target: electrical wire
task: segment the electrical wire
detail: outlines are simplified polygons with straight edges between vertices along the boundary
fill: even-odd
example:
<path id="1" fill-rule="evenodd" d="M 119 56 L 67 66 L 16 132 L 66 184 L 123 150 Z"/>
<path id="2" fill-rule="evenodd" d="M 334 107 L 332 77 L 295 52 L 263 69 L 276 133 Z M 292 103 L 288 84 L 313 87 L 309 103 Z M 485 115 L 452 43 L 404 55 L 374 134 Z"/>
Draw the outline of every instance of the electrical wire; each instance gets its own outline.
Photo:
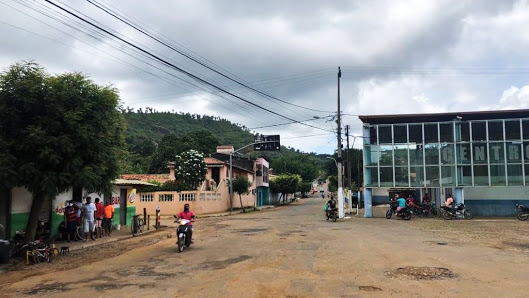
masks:
<path id="1" fill-rule="evenodd" d="M 326 111 L 309 108 L 305 107 L 295 104 L 289 102 L 278 98 L 255 88 L 247 84 L 237 80 L 219 71 L 214 68 L 179 49 L 162 40 L 151 34 L 147 32 L 143 29 L 133 24 L 109 9 L 102 6 L 92 0 L 85 0 L 89 3 L 122 22 L 158 42 L 198 64 L 233 82 L 244 87 L 261 95 L 275 100 L 289 105 L 308 110 L 316 112 L 330 113 L 333 111 Z M 46 0 L 44 1 L 51 2 Z"/>

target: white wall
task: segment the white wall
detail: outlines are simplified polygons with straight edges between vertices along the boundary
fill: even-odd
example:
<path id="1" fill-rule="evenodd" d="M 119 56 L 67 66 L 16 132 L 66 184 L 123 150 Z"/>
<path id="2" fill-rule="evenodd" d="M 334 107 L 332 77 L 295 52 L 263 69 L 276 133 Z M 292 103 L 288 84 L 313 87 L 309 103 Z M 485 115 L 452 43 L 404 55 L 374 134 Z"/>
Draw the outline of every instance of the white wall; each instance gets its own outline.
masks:
<path id="1" fill-rule="evenodd" d="M 32 194 L 29 192 L 24 188 L 18 188 L 18 187 L 12 189 L 11 194 L 12 199 L 11 202 L 11 213 L 17 214 L 20 213 L 29 213 L 31 208 L 32 200 Z"/>

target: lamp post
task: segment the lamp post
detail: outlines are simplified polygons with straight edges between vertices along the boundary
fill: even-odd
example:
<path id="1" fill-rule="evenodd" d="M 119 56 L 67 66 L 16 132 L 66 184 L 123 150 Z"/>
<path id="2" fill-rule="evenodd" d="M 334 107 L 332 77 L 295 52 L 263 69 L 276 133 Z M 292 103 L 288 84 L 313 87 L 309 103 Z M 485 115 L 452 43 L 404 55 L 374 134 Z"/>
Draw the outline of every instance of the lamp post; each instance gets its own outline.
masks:
<path id="1" fill-rule="evenodd" d="M 342 147 L 341 124 L 341 120 L 340 97 L 340 86 L 341 70 L 339 66 L 338 68 L 337 85 L 338 89 L 337 96 L 337 142 L 338 147 L 337 154 L 338 176 L 338 200 L 339 218 L 343 219 L 345 217 L 345 213 L 343 208 L 344 206 L 343 182 L 342 171 Z"/>

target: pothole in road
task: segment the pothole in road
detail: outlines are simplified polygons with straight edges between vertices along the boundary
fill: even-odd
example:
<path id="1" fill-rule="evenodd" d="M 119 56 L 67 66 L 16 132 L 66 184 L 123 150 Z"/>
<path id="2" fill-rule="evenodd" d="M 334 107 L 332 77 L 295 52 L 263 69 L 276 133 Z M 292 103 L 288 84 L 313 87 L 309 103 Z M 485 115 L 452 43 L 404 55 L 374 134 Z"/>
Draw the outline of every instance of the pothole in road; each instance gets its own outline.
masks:
<path id="1" fill-rule="evenodd" d="M 252 228 L 248 229 L 237 229 L 233 231 L 244 233 L 254 233 L 267 231 L 270 229 L 264 228 Z"/>
<path id="2" fill-rule="evenodd" d="M 431 245 L 436 245 L 445 246 L 449 244 L 450 243 L 445 242 L 433 241 L 424 241 L 424 243 L 433 244 Z"/>
<path id="3" fill-rule="evenodd" d="M 359 286 L 359 289 L 362 291 L 382 291 L 382 289 L 377 287 L 371 286 Z"/>
<path id="4" fill-rule="evenodd" d="M 61 292 L 65 292 L 70 290 L 69 286 L 71 285 L 68 283 L 52 283 L 50 284 L 42 284 L 34 287 L 25 291 L 24 294 L 27 295 L 39 295 L 56 293 Z"/>
<path id="5" fill-rule="evenodd" d="M 419 280 L 425 280 L 442 279 L 453 278 L 457 276 L 450 270 L 446 268 L 438 267 L 418 267 L 410 266 L 408 267 L 403 267 L 395 269 L 396 270 L 385 272 L 391 277 L 395 277 L 404 276 L 412 278 Z"/>
<path id="6" fill-rule="evenodd" d="M 252 257 L 247 255 L 243 255 L 241 256 L 224 260 L 220 261 L 211 261 L 204 264 L 203 269 L 209 269 L 218 270 L 223 269 L 231 265 L 239 263 L 252 258 Z"/>
<path id="7" fill-rule="evenodd" d="M 516 248 L 525 250 L 529 250 L 529 244 L 525 243 L 509 242 L 505 242 L 505 240 L 502 244 L 504 245 L 502 246 L 510 246 Z"/>

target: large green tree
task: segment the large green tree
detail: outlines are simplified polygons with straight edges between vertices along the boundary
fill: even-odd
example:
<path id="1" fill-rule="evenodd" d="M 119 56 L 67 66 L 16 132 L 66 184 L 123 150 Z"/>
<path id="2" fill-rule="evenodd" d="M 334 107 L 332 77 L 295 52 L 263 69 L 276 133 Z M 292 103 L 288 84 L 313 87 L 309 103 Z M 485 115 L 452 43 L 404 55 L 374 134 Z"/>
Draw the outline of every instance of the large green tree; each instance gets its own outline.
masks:
<path id="1" fill-rule="evenodd" d="M 31 241 L 35 235 L 39 213 L 46 198 L 52 198 L 74 186 L 101 191 L 110 191 L 112 180 L 117 177 L 119 170 L 118 158 L 124 149 L 124 120 L 118 110 L 119 100 L 117 90 L 109 86 L 98 86 L 81 73 L 67 73 L 59 75 L 49 75 L 37 63 L 16 63 L 0 74 L 0 182 L 0 186 L 10 188 L 16 186 L 24 187 L 34 194 L 26 230 L 25 242 Z"/>
<path id="2" fill-rule="evenodd" d="M 275 173 L 282 174 L 295 174 L 299 175 L 304 182 L 311 182 L 315 180 L 320 174 L 320 172 L 317 161 L 312 157 L 307 155 L 290 153 L 282 155 L 276 158 L 271 161 L 271 168 L 273 168 Z"/>
<path id="3" fill-rule="evenodd" d="M 270 187 L 272 192 L 281 194 L 281 198 L 285 201 L 288 194 L 292 194 L 299 190 L 302 184 L 302 180 L 300 176 L 296 174 L 280 174 L 272 179 L 270 182 Z"/>

